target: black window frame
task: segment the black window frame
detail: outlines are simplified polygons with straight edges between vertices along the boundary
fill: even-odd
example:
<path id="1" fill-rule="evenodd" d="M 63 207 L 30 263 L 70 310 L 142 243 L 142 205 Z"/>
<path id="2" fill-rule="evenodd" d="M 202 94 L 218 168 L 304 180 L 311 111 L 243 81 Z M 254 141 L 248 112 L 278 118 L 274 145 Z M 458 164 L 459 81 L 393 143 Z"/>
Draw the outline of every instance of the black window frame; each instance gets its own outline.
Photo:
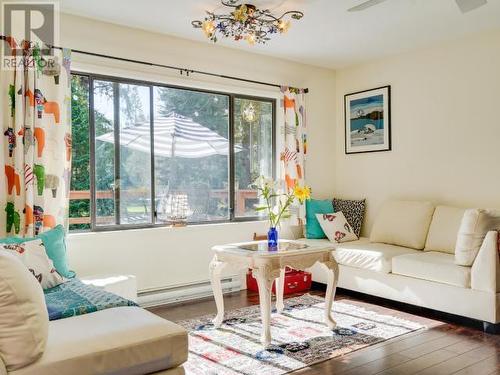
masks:
<path id="1" fill-rule="evenodd" d="M 116 76 L 76 71 L 71 71 L 71 76 L 75 75 L 87 77 L 89 92 L 88 102 L 89 120 L 89 149 L 90 189 L 90 229 L 80 229 L 72 230 L 71 233 L 86 232 L 100 232 L 133 229 L 139 229 L 163 227 L 169 227 L 170 223 L 156 222 L 157 214 L 154 208 L 156 199 L 155 184 L 154 133 L 154 88 L 159 87 L 173 89 L 178 89 L 210 94 L 222 95 L 228 97 L 229 103 L 229 132 L 228 185 L 229 219 L 193 222 L 188 222 L 188 225 L 205 225 L 225 223 L 257 221 L 268 220 L 261 216 L 235 216 L 235 163 L 234 140 L 234 99 L 242 99 L 260 101 L 272 104 L 272 179 L 276 178 L 277 157 L 276 153 L 277 143 L 276 116 L 277 102 L 276 98 L 256 96 L 243 94 L 162 83 L 154 81 L 134 79 Z M 128 84 L 148 87 L 150 95 L 151 151 L 151 223 L 137 224 L 122 224 L 119 219 L 120 189 L 115 187 L 114 192 L 114 214 L 117 224 L 97 225 L 96 218 L 96 197 L 95 140 L 94 95 L 94 84 L 95 80 L 112 82 L 115 90 L 114 101 L 114 119 L 113 123 L 115 138 L 114 159 L 114 179 L 116 183 L 120 176 L 120 165 L 119 161 L 120 155 L 119 134 L 120 129 L 119 112 L 119 96 L 116 91 L 119 84 Z"/>

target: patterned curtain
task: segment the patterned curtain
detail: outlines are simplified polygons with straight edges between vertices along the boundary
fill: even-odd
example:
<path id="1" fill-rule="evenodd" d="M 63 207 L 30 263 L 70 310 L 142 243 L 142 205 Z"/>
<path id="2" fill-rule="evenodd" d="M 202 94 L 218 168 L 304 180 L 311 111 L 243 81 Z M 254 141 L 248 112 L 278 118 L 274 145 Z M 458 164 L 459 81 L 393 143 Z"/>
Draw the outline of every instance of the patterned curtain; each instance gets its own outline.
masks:
<path id="1" fill-rule="evenodd" d="M 305 185 L 305 165 L 307 150 L 306 123 L 305 93 L 301 90 L 286 87 L 282 87 L 283 101 L 282 106 L 284 110 L 284 115 L 280 133 L 281 138 L 278 144 L 280 148 L 280 177 L 284 184 L 288 190 L 293 189 L 296 184 Z M 292 216 L 291 220 L 298 224 L 303 224 L 305 220 L 305 206 L 296 202 L 290 209 Z"/>
<path id="2" fill-rule="evenodd" d="M 1 102 L 3 135 L 0 142 L 1 156 L 4 165 L 5 181 L 0 188 L 2 203 L 0 218 L 0 238 L 8 235 L 31 236 L 36 235 L 61 223 L 67 228 L 67 215 L 71 160 L 71 121 L 70 52 L 55 50 L 53 56 L 42 56 L 37 45 L 29 42 L 18 44 L 11 38 L 7 38 L 7 45 L 17 50 L 11 60 L 10 68 L 2 65 L 0 87 L 3 92 Z"/>

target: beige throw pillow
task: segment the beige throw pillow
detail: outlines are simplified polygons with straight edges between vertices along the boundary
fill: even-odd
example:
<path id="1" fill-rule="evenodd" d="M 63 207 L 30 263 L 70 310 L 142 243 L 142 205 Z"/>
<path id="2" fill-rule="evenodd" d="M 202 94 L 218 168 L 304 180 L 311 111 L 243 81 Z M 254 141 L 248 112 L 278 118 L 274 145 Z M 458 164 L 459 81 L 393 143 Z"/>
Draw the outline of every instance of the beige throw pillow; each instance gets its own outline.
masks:
<path id="1" fill-rule="evenodd" d="M 459 208 L 447 206 L 437 206 L 434 212 L 429 230 L 424 251 L 435 251 L 454 254 L 456 246 L 457 236 L 464 214 L 466 210 L 463 208 Z"/>
<path id="2" fill-rule="evenodd" d="M 427 235 L 434 210 L 434 206 L 430 202 L 410 201 L 388 201 L 383 205 L 376 218 L 370 236 L 370 242 L 379 242 L 422 250 L 424 247 Z"/>
<path id="3" fill-rule="evenodd" d="M 47 254 L 42 240 L 41 239 L 15 244 L 0 244 L 0 251 L 3 250 L 9 252 L 19 258 L 38 281 L 44 289 L 52 288 L 64 282 L 65 280 L 57 271 L 54 266 L 52 261 Z"/>
<path id="4" fill-rule="evenodd" d="M 333 242 L 339 243 L 358 240 L 358 236 L 356 235 L 354 230 L 347 220 L 343 213 L 341 211 L 329 214 L 315 214 L 322 229 L 330 241 Z"/>
<path id="5" fill-rule="evenodd" d="M 473 263 L 488 231 L 496 230 L 500 229 L 500 211 L 480 209 L 467 209 L 463 217 L 458 234 L 455 251 L 455 263 L 464 266 L 471 266 Z"/>
<path id="6" fill-rule="evenodd" d="M 43 353 L 45 349 L 48 335 L 48 315 L 42 288 L 25 266 L 18 258 L 3 250 L 0 254 L 0 355 L 8 371 L 19 369 L 37 360 Z"/>

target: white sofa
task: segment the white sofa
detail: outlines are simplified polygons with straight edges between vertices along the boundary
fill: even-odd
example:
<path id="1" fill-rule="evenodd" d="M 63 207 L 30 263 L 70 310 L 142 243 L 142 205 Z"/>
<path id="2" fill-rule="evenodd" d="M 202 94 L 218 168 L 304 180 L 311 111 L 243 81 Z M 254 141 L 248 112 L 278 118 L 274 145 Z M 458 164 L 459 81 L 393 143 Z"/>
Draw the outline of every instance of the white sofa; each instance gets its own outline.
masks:
<path id="1" fill-rule="evenodd" d="M 0 358 L 0 374 L 18 375 L 89 374 L 146 374 L 153 373 L 173 375 L 184 375 L 184 370 L 181 366 L 188 358 L 187 332 L 181 327 L 138 307 L 118 307 L 92 313 L 49 322 L 47 345 L 42 355 L 38 360 L 27 366 L 13 371 L 1 370 L 3 363 Z"/>
<path id="2" fill-rule="evenodd" d="M 376 219 L 369 238 L 361 238 L 356 241 L 336 244 L 334 254 L 340 268 L 339 287 L 372 295 L 483 321 L 485 331 L 497 332 L 500 319 L 499 303 L 500 281 L 500 271 L 498 249 L 498 232 L 494 230 L 487 233 L 480 249 L 471 266 L 462 266 L 455 263 L 455 245 L 459 229 L 465 209 L 442 206 L 428 208 L 430 203 L 418 202 L 399 202 L 393 208 L 393 216 L 381 214 Z M 322 270 L 315 266 L 312 270 L 314 282 L 326 283 Z M 321 240 L 301 239 L 307 243 L 326 242 L 331 244 L 327 239 Z M 413 247 L 401 246 L 400 243 L 411 243 Z"/>
<path id="3" fill-rule="evenodd" d="M 181 365 L 188 359 L 188 335 L 184 328 L 136 306 L 118 307 L 49 322 L 46 303 L 40 284 L 21 261 L 9 253 L 1 252 L 0 260 L 0 375 L 39 375 L 70 374 L 74 375 L 115 374 L 142 374 L 153 373 L 173 375 L 183 375 L 184 371 Z"/>

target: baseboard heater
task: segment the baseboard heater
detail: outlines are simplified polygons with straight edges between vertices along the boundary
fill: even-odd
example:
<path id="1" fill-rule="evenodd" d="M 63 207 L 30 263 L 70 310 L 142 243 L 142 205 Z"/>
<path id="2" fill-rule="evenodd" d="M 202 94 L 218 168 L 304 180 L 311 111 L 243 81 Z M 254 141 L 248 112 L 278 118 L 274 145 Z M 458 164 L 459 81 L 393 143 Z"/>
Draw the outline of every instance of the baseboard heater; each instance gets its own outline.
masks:
<path id="1" fill-rule="evenodd" d="M 187 301 L 212 296 L 213 294 L 210 281 L 205 281 L 191 284 L 180 285 L 144 291 L 139 291 L 138 296 L 138 302 L 141 307 L 150 307 Z M 221 282 L 223 293 L 227 293 L 241 290 L 241 282 L 239 276 L 232 276 L 222 279 Z"/>

